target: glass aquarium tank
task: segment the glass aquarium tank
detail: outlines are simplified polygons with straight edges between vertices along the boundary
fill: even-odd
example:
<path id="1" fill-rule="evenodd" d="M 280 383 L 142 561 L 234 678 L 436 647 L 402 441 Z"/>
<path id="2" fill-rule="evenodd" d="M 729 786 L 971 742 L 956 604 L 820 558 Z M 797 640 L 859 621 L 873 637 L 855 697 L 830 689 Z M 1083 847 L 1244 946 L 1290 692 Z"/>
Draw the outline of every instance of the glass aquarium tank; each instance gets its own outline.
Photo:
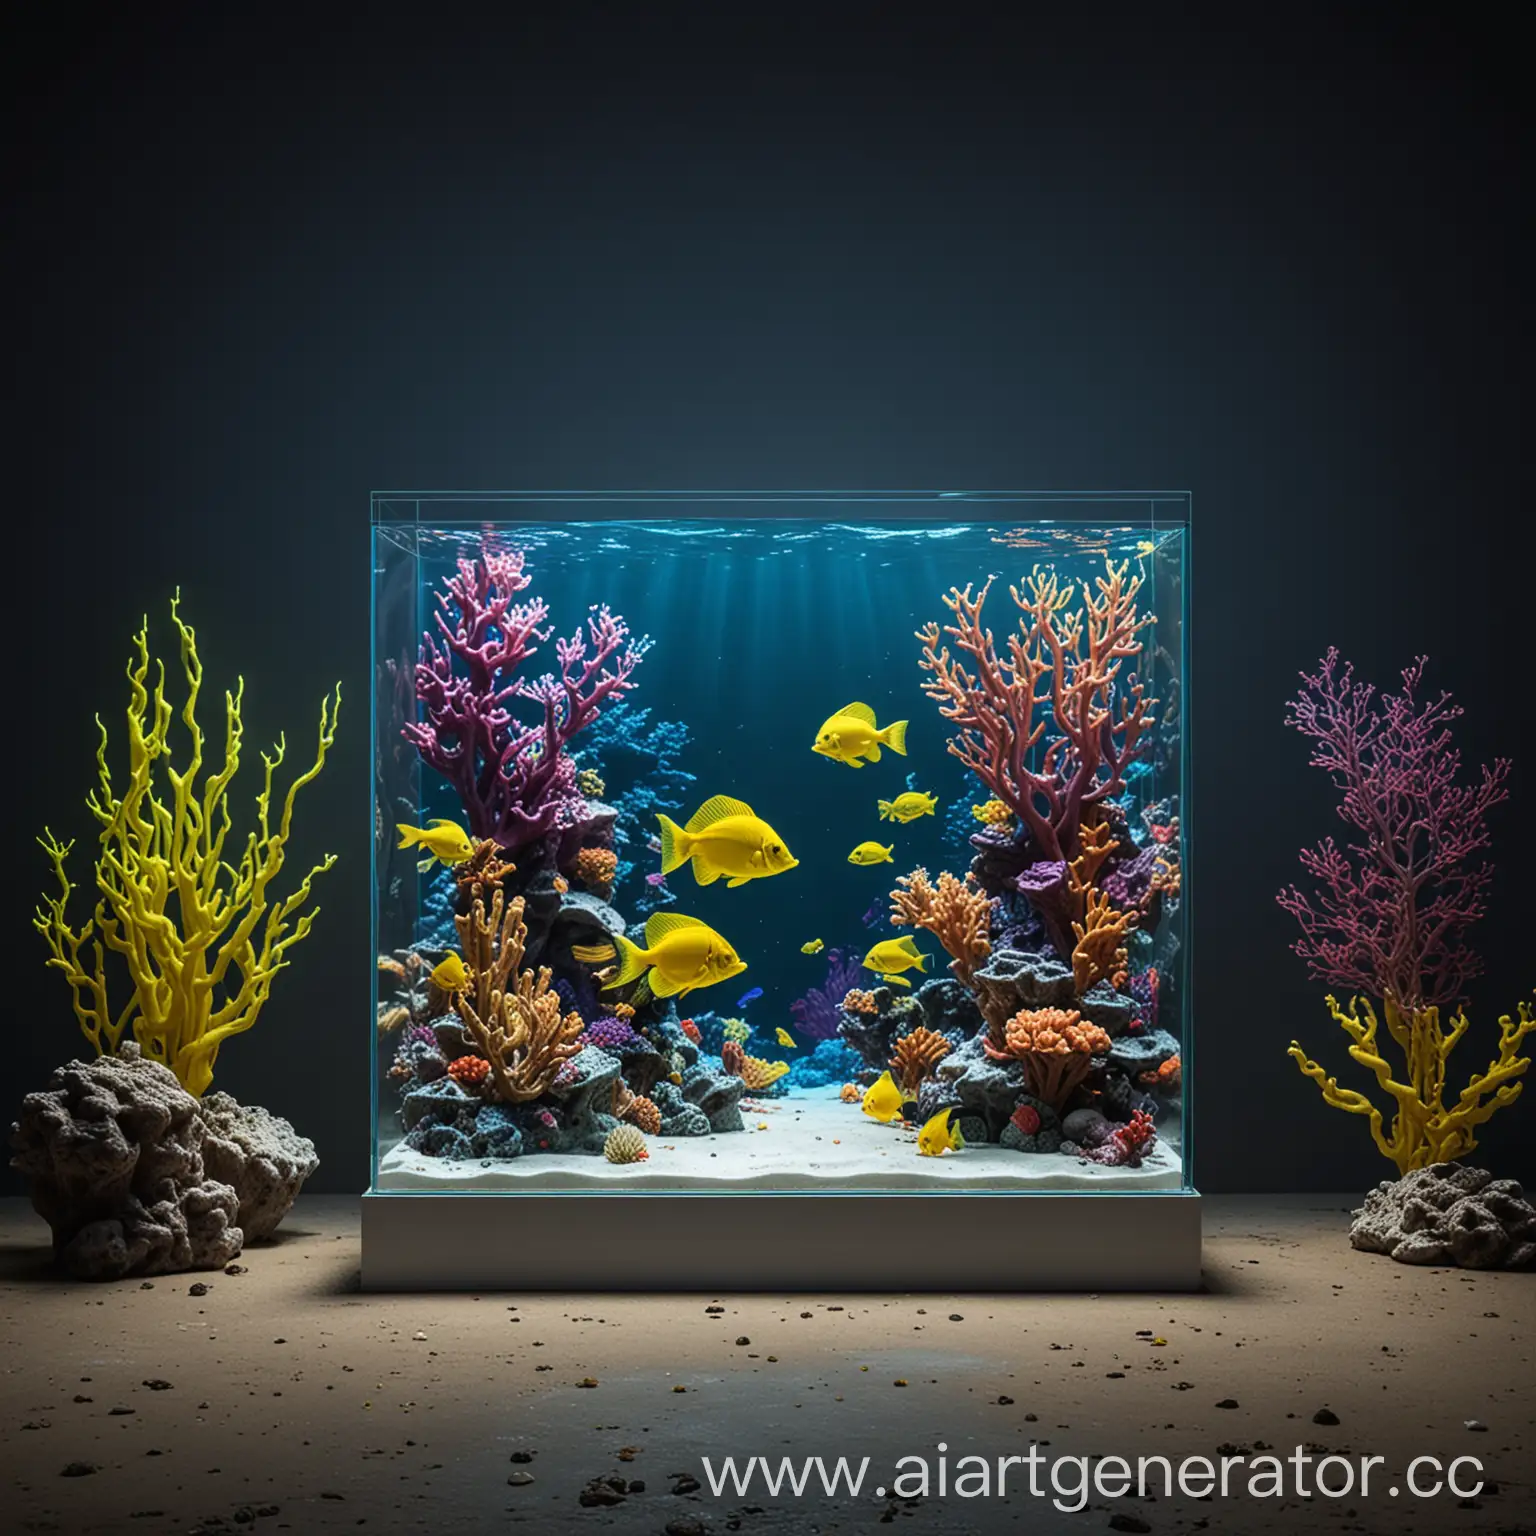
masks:
<path id="1" fill-rule="evenodd" d="M 373 498 L 373 1176 L 364 1216 L 365 1286 L 956 1286 L 955 1245 L 964 1244 L 966 1285 L 1194 1286 L 1199 1270 L 1199 1204 L 1190 1179 L 1187 669 L 1190 500 L 1185 493 L 383 493 Z"/>

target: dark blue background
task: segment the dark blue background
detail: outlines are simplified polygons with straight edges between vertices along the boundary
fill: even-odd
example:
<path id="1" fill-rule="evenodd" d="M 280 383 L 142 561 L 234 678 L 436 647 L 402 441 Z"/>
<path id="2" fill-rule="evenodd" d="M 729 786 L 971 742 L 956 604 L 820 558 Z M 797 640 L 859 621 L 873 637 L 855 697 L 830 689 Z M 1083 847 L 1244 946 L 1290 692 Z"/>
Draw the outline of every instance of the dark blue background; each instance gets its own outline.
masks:
<path id="1" fill-rule="evenodd" d="M 62 989 L 25 924 L 45 869 L 30 839 L 42 821 L 83 834 L 96 709 L 120 712 L 127 637 L 179 580 L 213 680 L 245 669 L 251 750 L 285 724 L 297 749 L 338 674 L 347 694 L 336 757 L 303 806 L 296 857 L 334 845 L 345 860 L 324 884 L 321 917 L 256 1031 L 224 1052 L 219 1083 L 291 1116 L 321 1144 L 320 1189 L 358 1189 L 365 1179 L 368 782 L 366 513 L 375 486 L 1187 486 L 1196 503 L 1195 700 L 1200 1182 L 1207 1188 L 1357 1188 L 1386 1172 L 1359 1123 L 1325 1107 L 1282 1054 L 1293 1033 L 1353 1074 L 1271 898 L 1295 870 L 1295 845 L 1330 831 L 1331 795 L 1280 721 L 1296 672 L 1333 641 L 1382 682 L 1420 649 L 1467 705 L 1467 756 L 1521 755 L 1496 832 L 1502 872 L 1479 940 L 1490 963 L 1452 1082 L 1486 1061 L 1496 1017 L 1530 987 L 1529 568 L 1510 553 L 1528 506 L 1529 240 L 1518 219 L 1527 126 L 1520 54 L 1489 10 L 1338 6 L 1316 25 L 1292 8 L 1064 7 L 999 16 L 970 7 L 576 5 L 487 18 L 449 6 L 293 12 L 168 5 L 106 23 L 10 17 L 4 46 L 6 383 L 12 943 L 3 1099 L 10 1103 L 79 1042 Z M 1484 1140 L 1490 1163 L 1530 1178 L 1536 1105 L 1500 1114 Z"/>

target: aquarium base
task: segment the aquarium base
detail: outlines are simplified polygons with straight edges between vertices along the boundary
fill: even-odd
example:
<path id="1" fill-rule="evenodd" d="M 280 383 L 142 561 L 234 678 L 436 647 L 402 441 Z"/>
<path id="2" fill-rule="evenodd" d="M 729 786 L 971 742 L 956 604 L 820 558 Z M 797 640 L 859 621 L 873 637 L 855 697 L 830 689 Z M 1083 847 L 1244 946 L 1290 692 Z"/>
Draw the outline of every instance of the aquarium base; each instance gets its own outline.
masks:
<path id="1" fill-rule="evenodd" d="M 1201 1197 L 1193 1192 L 1046 1194 L 669 1194 L 581 1193 L 497 1195 L 368 1192 L 362 1208 L 362 1287 L 370 1291 L 827 1291 L 1193 1291 L 1201 1281 Z"/>

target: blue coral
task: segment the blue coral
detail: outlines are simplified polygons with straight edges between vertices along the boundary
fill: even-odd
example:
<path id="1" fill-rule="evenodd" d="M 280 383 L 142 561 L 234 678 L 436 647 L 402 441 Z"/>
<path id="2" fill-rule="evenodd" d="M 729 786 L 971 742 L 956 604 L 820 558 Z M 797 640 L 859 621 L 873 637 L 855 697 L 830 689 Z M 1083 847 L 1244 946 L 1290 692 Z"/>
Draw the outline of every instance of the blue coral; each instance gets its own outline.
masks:
<path id="1" fill-rule="evenodd" d="M 855 1080 L 865 1064 L 860 1055 L 841 1039 L 829 1039 L 819 1042 L 811 1054 L 796 1061 L 782 1082 L 791 1088 L 800 1090 L 823 1087 Z"/>

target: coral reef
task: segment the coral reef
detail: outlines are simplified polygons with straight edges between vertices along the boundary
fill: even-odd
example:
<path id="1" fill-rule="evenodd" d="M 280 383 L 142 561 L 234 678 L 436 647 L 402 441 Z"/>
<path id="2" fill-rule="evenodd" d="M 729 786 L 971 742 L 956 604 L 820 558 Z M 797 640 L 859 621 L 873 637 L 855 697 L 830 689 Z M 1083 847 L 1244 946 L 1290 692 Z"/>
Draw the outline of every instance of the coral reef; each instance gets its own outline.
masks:
<path id="1" fill-rule="evenodd" d="M 97 1054 L 116 1052 L 129 1025 L 145 1058 L 165 1064 L 194 1096 L 208 1090 L 222 1043 L 254 1026 L 293 947 L 308 935 L 316 913 L 309 903 L 313 880 L 335 863 L 328 854 L 282 899 L 273 890 L 285 862 L 297 794 L 318 776 L 334 741 L 341 692 L 322 702 L 315 759 L 290 782 L 275 808 L 274 779 L 286 756 L 283 738 L 263 757 L 264 773 L 252 831 L 232 847 L 229 791 L 239 768 L 243 737 L 243 680 L 224 698 L 224 755 L 216 770 L 205 758 L 205 737 L 196 715 L 204 678 L 194 630 L 180 618 L 179 591 L 170 604 L 187 692 L 178 710 L 167 695 L 165 667 L 150 660 L 147 619 L 138 632 L 126 671 L 131 695 L 125 718 L 129 766 L 120 793 L 107 757 L 108 736 L 102 725 L 97 753 L 98 785 L 86 802 L 101 828 L 94 874 L 97 899 L 93 915 L 76 931 L 66 916 L 73 887 L 64 868 L 73 843 L 62 843 L 47 829 L 41 840 L 60 890 L 38 906 L 33 923 L 49 945 L 48 965 L 65 973 L 82 1030 Z M 115 1007 L 108 1001 L 107 949 L 121 957 L 132 989 L 128 1001 Z M 172 764 L 172 723 L 177 718 L 186 732 L 187 754 L 179 768 Z"/>
<path id="2" fill-rule="evenodd" d="M 758 1093 L 770 1087 L 790 1072 L 790 1065 L 783 1061 L 770 1061 L 750 1055 L 744 1055 L 738 1076 L 750 1092 Z"/>
<path id="3" fill-rule="evenodd" d="M 1140 1109 L 1133 1111 L 1130 1121 L 1113 1130 L 1098 1146 L 1084 1151 L 1082 1155 L 1088 1160 L 1107 1166 L 1140 1167 L 1144 1157 L 1157 1138 L 1151 1115 Z"/>
<path id="4" fill-rule="evenodd" d="M 529 679 L 523 669 L 553 633 L 544 599 L 517 600 L 531 584 L 523 550 L 487 551 L 475 559 L 462 558 L 436 598 L 435 631 L 424 634 L 414 680 L 424 719 L 406 725 L 403 732 L 426 764 L 453 785 L 475 838 L 489 838 L 513 854 L 583 820 L 587 805 L 568 746 L 627 689 L 649 642 L 632 638 L 624 622 L 605 606 L 596 607 L 583 631 L 555 641 L 557 672 Z"/>
<path id="5" fill-rule="evenodd" d="M 1077 855 L 1083 813 L 1125 790 L 1124 771 L 1140 755 L 1142 735 L 1152 723 L 1152 705 L 1135 673 L 1122 676 L 1123 664 L 1143 651 L 1139 634 L 1152 620 L 1136 612 L 1142 576 L 1127 578 L 1128 564 L 1106 559 L 1106 569 L 1090 592 L 1085 582 L 1080 610 L 1072 607 L 1076 586 L 1039 566 L 1011 594 L 1022 616 L 1017 631 L 1008 637 L 1006 656 L 1001 655 L 981 615 L 994 578 L 989 577 L 975 598 L 970 587 L 953 589 L 943 598 L 955 621 L 944 627 L 933 621 L 916 633 L 923 646 L 920 665 L 929 675 L 923 687 L 957 729 L 948 748 L 1016 817 L 1045 861 L 1067 860 Z M 953 656 L 943 637 L 954 643 L 961 655 Z"/>
<path id="6" fill-rule="evenodd" d="M 456 995 L 453 1004 L 467 1035 L 487 1061 L 494 1096 L 506 1103 L 519 1104 L 538 1099 L 550 1089 L 561 1066 L 579 1053 L 583 1022 L 578 1012 L 562 1014 L 560 996 L 550 988 L 551 971 L 519 971 L 526 937 L 522 896 L 508 902 L 498 888 L 488 917 L 482 897 L 477 897 L 470 913 L 455 920 L 470 980 L 468 990 Z"/>
<path id="7" fill-rule="evenodd" d="M 1443 1106 L 1447 1060 L 1469 1026 L 1464 1009 L 1450 1015 L 1481 966 L 1467 932 L 1482 915 L 1492 866 L 1473 859 L 1489 846 L 1487 814 L 1507 797 L 1508 759 L 1483 766 L 1477 783 L 1460 784 L 1461 761 L 1450 726 L 1462 713 L 1446 693 L 1420 701 L 1425 657 L 1402 671 L 1402 692 L 1378 697 L 1331 648 L 1290 703 L 1287 722 L 1313 741 L 1311 763 L 1329 773 L 1341 796 L 1339 815 L 1356 835 L 1344 849 L 1331 837 L 1301 853 L 1302 866 L 1319 887 L 1311 896 L 1293 886 L 1279 893 L 1279 904 L 1299 922 L 1303 935 L 1293 945 L 1313 976 L 1364 994 L 1345 1008 L 1329 995 L 1329 1013 L 1350 1039 L 1349 1056 L 1372 1073 L 1391 1103 L 1391 1123 L 1365 1094 L 1343 1088 L 1293 1040 L 1288 1053 L 1331 1106 L 1366 1117 L 1377 1149 L 1404 1173 L 1462 1156 L 1477 1147 L 1474 1130 L 1519 1096 L 1529 1059 L 1517 1053 L 1536 1018 L 1522 1001 L 1518 1021 L 1502 1016 L 1496 1055 L 1485 1072 L 1472 1078 L 1452 1108 Z M 1407 1070 L 1400 1078 L 1382 1054 L 1373 998 L 1380 1000 L 1388 1034 L 1403 1055 Z"/>
<path id="8" fill-rule="evenodd" d="M 951 956 L 950 970 L 964 984 L 969 984 L 975 967 L 989 955 L 991 947 L 989 936 L 990 902 L 986 894 L 946 872 L 940 874 L 936 887 L 930 880 L 926 870 L 920 867 L 907 876 L 899 877 L 891 894 L 893 926 L 917 926 L 932 933 Z"/>
<path id="9" fill-rule="evenodd" d="M 144 1055 L 131 1040 L 115 1055 L 72 1061 L 53 1072 L 46 1089 L 27 1095 L 11 1132 L 12 1166 L 29 1178 L 34 1207 L 52 1229 L 56 1260 L 74 1278 L 107 1279 L 222 1267 L 239 1253 L 244 1242 L 270 1235 L 290 1207 L 299 1187 L 317 1165 L 313 1146 L 282 1119 L 239 1104 L 222 1092 L 200 1101 L 185 1089 L 166 1067 Z"/>
<path id="10" fill-rule="evenodd" d="M 840 1006 L 846 1006 L 846 996 L 861 977 L 862 969 L 858 956 L 849 951 L 834 947 L 826 952 L 827 976 L 821 987 L 808 989 L 801 997 L 790 1004 L 790 1011 L 797 1023 L 799 1033 L 813 1041 L 826 1041 L 836 1036 L 840 1018 Z"/>
<path id="11" fill-rule="evenodd" d="M 952 1042 L 944 1036 L 923 1026 L 916 1029 L 896 1040 L 890 1064 L 893 1079 L 905 1091 L 914 1095 L 923 1082 L 933 1075 L 939 1063 L 953 1048 Z"/>
<path id="12" fill-rule="evenodd" d="M 618 864 L 618 855 L 611 849 L 596 847 L 587 847 L 578 851 L 572 866 L 573 877 L 601 897 L 606 898 L 613 886 Z"/>
<path id="13" fill-rule="evenodd" d="M 1023 1010 L 1007 1021 L 998 1040 L 998 1031 L 990 1031 L 983 1048 L 995 1060 L 1017 1059 L 1023 1065 L 1025 1082 L 1030 1094 L 1060 1111 L 1095 1065 L 1095 1058 L 1108 1052 L 1112 1041 L 1100 1026 L 1082 1021 L 1076 1010 L 1047 1009 Z"/>
<path id="14" fill-rule="evenodd" d="M 604 1143 L 603 1154 L 609 1163 L 623 1165 L 645 1160 L 649 1157 L 646 1135 L 639 1129 L 631 1124 L 619 1124 L 609 1133 Z"/>
<path id="15" fill-rule="evenodd" d="M 1355 1212 L 1350 1232 L 1351 1245 L 1362 1251 L 1387 1254 L 1402 1263 L 1485 1268 L 1529 1269 L 1536 1265 L 1536 1211 L 1517 1181 L 1496 1179 L 1487 1171 L 1453 1162 L 1438 1162 L 1412 1171 L 1396 1181 L 1383 1181 L 1366 1196 L 1364 1205 Z"/>
<path id="16" fill-rule="evenodd" d="M 720 1056 L 723 1069 L 726 1073 L 740 1077 L 744 1073 L 746 1056 L 744 1048 L 737 1040 L 726 1040 L 721 1047 Z"/>
<path id="17" fill-rule="evenodd" d="M 1454 1159 L 1476 1149 L 1475 1129 L 1520 1096 L 1530 1059 L 1517 1053 L 1526 1035 L 1536 1028 L 1536 1013 L 1523 1001 L 1518 1006 L 1518 1018 L 1501 1016 L 1497 1053 L 1486 1070 L 1472 1078 L 1451 1107 L 1443 1105 L 1446 1061 L 1469 1025 L 1464 1010 L 1442 1026 L 1439 1007 L 1424 1004 L 1405 1017 L 1389 992 L 1382 1007 L 1388 1032 L 1408 1062 L 1408 1081 L 1399 1081 L 1380 1051 L 1377 1016 L 1368 999 L 1357 999 L 1345 1010 L 1331 994 L 1326 1000 L 1332 1017 L 1350 1038 L 1349 1056 L 1372 1073 L 1394 1108 L 1389 1126 L 1379 1107 L 1361 1092 L 1343 1088 L 1293 1042 L 1288 1052 L 1305 1075 L 1317 1082 L 1328 1105 L 1367 1117 L 1375 1145 L 1402 1173 Z"/>
<path id="18" fill-rule="evenodd" d="M 1073 921 L 1072 929 L 1077 942 L 1072 953 L 1074 983 L 1078 995 L 1085 995 L 1099 980 L 1125 976 L 1129 960 L 1124 944 L 1125 937 L 1137 914 L 1117 912 L 1110 906 L 1108 896 L 1101 892 L 1089 891 L 1083 921 Z"/>

